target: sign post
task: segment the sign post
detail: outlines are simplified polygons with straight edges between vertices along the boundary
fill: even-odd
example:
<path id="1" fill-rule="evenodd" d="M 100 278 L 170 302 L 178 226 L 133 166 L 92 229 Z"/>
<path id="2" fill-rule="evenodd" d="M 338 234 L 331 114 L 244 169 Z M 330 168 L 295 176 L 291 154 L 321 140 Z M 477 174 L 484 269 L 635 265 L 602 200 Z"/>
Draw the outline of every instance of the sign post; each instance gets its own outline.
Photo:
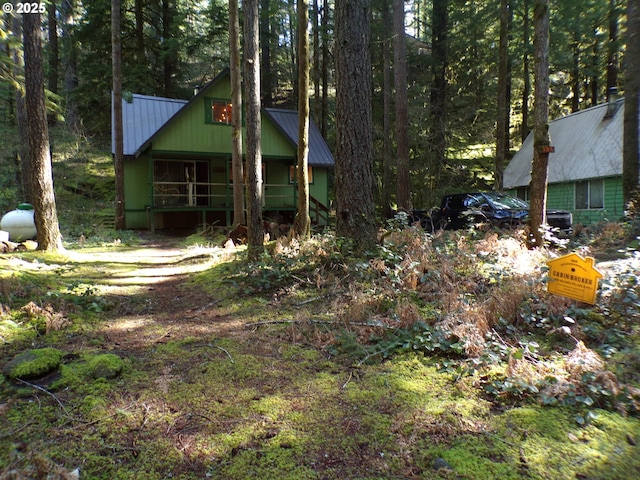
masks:
<path id="1" fill-rule="evenodd" d="M 603 275 L 594 266 L 595 260 L 591 257 L 584 258 L 575 253 L 572 253 L 547 262 L 549 270 L 548 292 L 587 303 L 594 304 L 599 280 Z"/>

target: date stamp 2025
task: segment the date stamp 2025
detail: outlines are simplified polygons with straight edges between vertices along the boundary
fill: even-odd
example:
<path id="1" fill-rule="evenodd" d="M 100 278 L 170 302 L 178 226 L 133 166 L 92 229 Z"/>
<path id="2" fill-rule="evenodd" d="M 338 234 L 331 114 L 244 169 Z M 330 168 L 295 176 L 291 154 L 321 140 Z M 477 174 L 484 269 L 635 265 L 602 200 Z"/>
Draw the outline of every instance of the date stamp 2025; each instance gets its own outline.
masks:
<path id="1" fill-rule="evenodd" d="M 5 2 L 2 6 L 2 12 L 8 14 L 12 13 L 21 14 L 34 14 L 39 13 L 41 14 L 46 12 L 46 6 L 44 2 L 16 2 L 15 5 L 10 2 Z"/>

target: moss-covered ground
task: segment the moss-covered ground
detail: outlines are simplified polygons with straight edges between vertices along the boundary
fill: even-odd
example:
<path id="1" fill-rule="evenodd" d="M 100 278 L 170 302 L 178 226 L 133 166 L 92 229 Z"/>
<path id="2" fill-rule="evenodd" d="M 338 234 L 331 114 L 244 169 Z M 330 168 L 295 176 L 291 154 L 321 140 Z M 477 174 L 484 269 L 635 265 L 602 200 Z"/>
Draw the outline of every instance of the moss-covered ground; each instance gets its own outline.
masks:
<path id="1" fill-rule="evenodd" d="M 598 479 L 621 480 L 640 478 L 640 257 L 638 253 L 639 220 L 581 228 L 569 242 L 534 251 L 525 250 L 522 233 L 484 230 L 427 234 L 400 221 L 382 226 L 379 248 L 361 258 L 354 258 L 348 241 L 325 232 L 306 242 L 273 241 L 260 262 L 248 263 L 243 248 L 221 249 L 224 238 L 201 235 L 153 236 L 143 232 L 114 232 L 112 225 L 113 168 L 111 158 L 87 140 L 54 128 L 52 132 L 56 195 L 66 251 L 55 254 L 24 252 L 0 255 L 0 370 L 16 359 L 31 360 L 22 372 L 0 375 L 0 479 L 323 479 Z M 548 294 L 546 261 L 569 251 L 594 256 L 604 275 L 594 306 Z M 14 170 L 0 169 L 0 207 L 4 212 L 19 203 Z M 0 127 L 0 157 L 12 158 L 16 134 Z"/>
<path id="2" fill-rule="evenodd" d="M 525 394 L 527 389 L 503 389 L 494 396 L 484 385 L 507 378 L 507 363 L 488 363 L 459 349 L 430 348 L 427 340 L 409 340 L 409 349 L 389 341 L 389 329 L 399 338 L 407 325 L 444 318 L 445 299 L 448 280 L 440 280 L 441 293 L 411 285 L 395 286 L 396 293 L 380 291 L 379 274 L 394 263 L 361 265 L 360 285 L 341 291 L 334 282 L 323 282 L 322 274 L 346 268 L 346 260 L 330 256 L 298 264 L 286 256 L 280 260 L 286 272 L 269 260 L 248 267 L 240 249 L 233 254 L 217 247 L 186 246 L 175 239 L 142 239 L 138 245 L 74 246 L 56 256 L 27 252 L 0 257 L 2 364 L 24 351 L 55 347 L 64 355 L 61 367 L 46 377 L 21 381 L 4 378 L 0 382 L 0 472 L 34 478 L 45 473 L 59 479 L 78 468 L 82 479 L 256 479 L 260 478 L 307 479 L 467 478 L 472 479 L 626 479 L 640 476 L 640 422 L 634 413 L 597 404 L 585 409 L 565 401 L 549 405 Z M 36 314 L 49 318 L 49 330 L 38 328 L 24 308 L 31 301 L 43 307 Z M 439 274 L 470 276 L 465 261 L 440 266 Z M 635 355 L 632 336 L 617 345 L 616 355 Z M 97 375 L 95 371 L 114 362 L 116 375 Z M 520 305 L 514 311 L 530 309 L 519 292 Z M 514 285 L 504 283 L 504 291 L 513 294 Z M 473 358 L 479 367 L 470 370 L 468 360 Z M 499 257 L 501 240 L 491 250 Z M 555 356 L 566 348 L 555 343 Z M 469 310 L 469 318 L 477 320 L 478 312 Z M 57 315 L 65 320 L 54 324 L 50 319 Z M 410 283 L 404 273 L 396 280 Z M 487 277 L 502 282 L 495 272 Z M 547 361 L 538 351 L 536 361 Z M 550 304 L 558 300 L 537 298 Z"/>

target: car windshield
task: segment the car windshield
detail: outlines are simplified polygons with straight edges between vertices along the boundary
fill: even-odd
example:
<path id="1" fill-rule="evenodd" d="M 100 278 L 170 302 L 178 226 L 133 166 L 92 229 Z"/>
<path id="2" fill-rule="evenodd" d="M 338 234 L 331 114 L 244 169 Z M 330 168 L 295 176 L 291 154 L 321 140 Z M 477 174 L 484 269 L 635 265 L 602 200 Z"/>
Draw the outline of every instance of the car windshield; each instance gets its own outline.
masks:
<path id="1" fill-rule="evenodd" d="M 494 192 L 483 193 L 497 209 L 528 209 L 529 207 L 528 203 L 518 198 L 503 194 Z"/>

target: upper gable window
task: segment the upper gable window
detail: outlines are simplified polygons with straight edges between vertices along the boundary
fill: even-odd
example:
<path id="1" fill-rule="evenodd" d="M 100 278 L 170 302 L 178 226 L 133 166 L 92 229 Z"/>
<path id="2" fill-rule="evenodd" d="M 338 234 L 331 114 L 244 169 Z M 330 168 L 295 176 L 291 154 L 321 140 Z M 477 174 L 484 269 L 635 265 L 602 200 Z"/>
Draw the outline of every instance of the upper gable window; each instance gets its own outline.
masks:
<path id="1" fill-rule="evenodd" d="M 228 101 L 219 99 L 205 98 L 205 122 L 209 124 L 218 124 L 231 125 L 232 119 L 232 104 Z"/>

